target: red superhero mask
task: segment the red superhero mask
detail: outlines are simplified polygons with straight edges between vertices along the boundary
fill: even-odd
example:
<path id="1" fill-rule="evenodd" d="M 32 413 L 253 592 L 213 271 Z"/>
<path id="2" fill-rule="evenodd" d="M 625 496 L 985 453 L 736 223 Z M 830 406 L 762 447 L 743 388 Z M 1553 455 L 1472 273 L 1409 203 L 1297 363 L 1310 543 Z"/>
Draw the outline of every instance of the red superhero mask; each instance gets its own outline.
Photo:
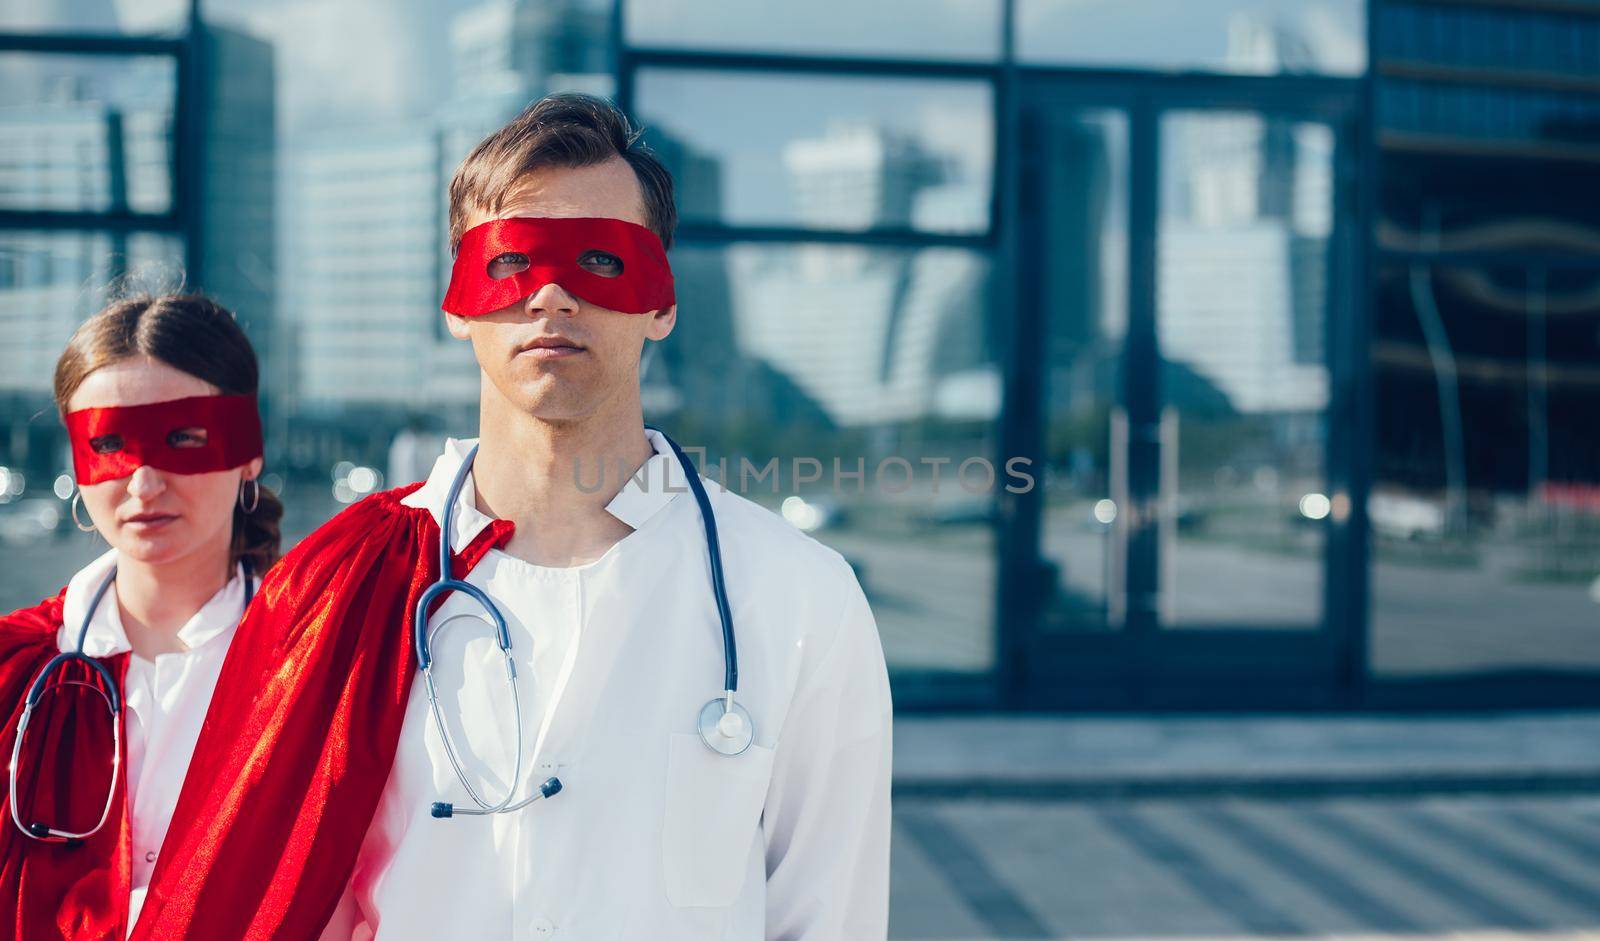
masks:
<path id="1" fill-rule="evenodd" d="M 135 406 L 79 409 L 64 416 L 71 441 L 77 482 L 82 486 L 130 476 L 138 467 L 147 465 L 178 474 L 195 474 L 232 469 L 263 455 L 261 424 L 254 395 L 216 395 L 184 398 Z"/>
<path id="2" fill-rule="evenodd" d="M 659 236 L 643 226 L 613 218 L 520 217 L 488 221 L 464 232 L 453 266 L 450 284 L 442 305 L 444 311 L 464 317 L 481 316 L 509 306 L 532 295 L 547 283 L 556 283 L 588 303 L 619 312 L 646 313 L 670 307 L 675 301 L 671 270 Z"/>

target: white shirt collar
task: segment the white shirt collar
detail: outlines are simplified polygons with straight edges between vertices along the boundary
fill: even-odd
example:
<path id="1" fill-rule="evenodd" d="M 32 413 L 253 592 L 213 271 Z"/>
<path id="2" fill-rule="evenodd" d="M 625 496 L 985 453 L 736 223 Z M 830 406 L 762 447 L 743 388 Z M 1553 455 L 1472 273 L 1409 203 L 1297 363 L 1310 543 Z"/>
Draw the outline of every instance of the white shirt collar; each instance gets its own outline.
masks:
<path id="1" fill-rule="evenodd" d="M 236 627 L 245 609 L 245 575 L 242 563 L 236 567 L 234 576 L 205 603 L 178 631 L 176 636 L 190 651 Z M 117 562 L 117 552 L 112 548 L 75 574 L 69 582 L 63 604 L 63 625 L 58 631 L 58 648 L 63 651 L 76 650 L 78 632 L 96 592 Z M 105 657 L 132 650 L 120 617 L 114 586 L 107 591 L 94 611 L 84 639 L 83 652 L 94 657 Z"/>
<path id="2" fill-rule="evenodd" d="M 605 507 L 611 515 L 636 530 L 688 488 L 687 477 L 661 432 L 646 428 L 645 432 L 654 453 L 620 488 Z M 449 438 L 424 484 L 401 501 L 403 505 L 428 510 L 437 525 L 441 520 L 444 503 L 457 470 L 478 440 Z M 451 542 L 452 552 L 461 552 L 493 519 L 475 507 L 475 481 L 469 473 L 453 511 Z M 594 462 L 583 462 L 574 470 L 580 485 L 599 489 L 614 487 L 624 469 L 611 464 L 600 469 Z"/>

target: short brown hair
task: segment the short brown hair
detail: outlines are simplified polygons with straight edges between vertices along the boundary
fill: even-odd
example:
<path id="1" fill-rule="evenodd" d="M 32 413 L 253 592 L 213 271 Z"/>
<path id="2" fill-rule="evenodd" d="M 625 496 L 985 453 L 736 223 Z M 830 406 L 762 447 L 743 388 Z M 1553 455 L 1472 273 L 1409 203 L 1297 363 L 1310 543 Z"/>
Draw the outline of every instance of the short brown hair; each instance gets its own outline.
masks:
<path id="1" fill-rule="evenodd" d="M 548 167 L 576 168 L 596 165 L 620 155 L 632 168 L 642 190 L 646 225 L 660 237 L 664 247 L 670 249 L 677 219 L 672 176 L 659 159 L 639 139 L 642 133 L 615 104 L 594 96 L 574 92 L 549 95 L 532 103 L 513 120 L 480 142 L 458 167 L 449 187 L 449 234 L 452 256 L 458 250 L 469 213 L 497 213 L 516 183 L 531 172 Z"/>
<path id="2" fill-rule="evenodd" d="M 104 367 L 142 354 L 207 382 L 226 395 L 257 395 L 259 370 L 256 353 L 232 313 L 209 298 L 198 294 L 138 294 L 120 298 L 78 326 L 56 364 L 53 395 L 60 414 L 66 415 L 71 398 L 89 375 Z M 230 568 L 243 560 L 257 577 L 265 572 L 280 556 L 279 524 L 284 506 L 270 490 L 258 483 L 259 499 L 248 513 L 236 502 L 230 548 Z"/>

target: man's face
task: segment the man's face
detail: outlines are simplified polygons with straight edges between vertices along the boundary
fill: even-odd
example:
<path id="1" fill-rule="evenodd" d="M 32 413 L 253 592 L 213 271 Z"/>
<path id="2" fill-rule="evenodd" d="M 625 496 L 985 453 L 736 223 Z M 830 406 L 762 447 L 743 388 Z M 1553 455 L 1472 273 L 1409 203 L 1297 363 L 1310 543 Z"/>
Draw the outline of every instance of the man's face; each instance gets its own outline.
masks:
<path id="1" fill-rule="evenodd" d="M 617 312 L 585 302 L 555 283 L 547 284 L 528 297 L 486 315 L 469 317 L 445 314 L 452 336 L 470 340 L 484 377 L 498 395 L 520 411 L 547 420 L 583 419 L 620 398 L 638 397 L 638 367 L 644 341 L 665 339 L 675 324 L 676 306 L 643 314 Z M 528 174 L 512 189 L 500 211 L 492 215 L 473 213 L 466 220 L 466 229 L 494 219 L 521 217 L 609 217 L 646 226 L 642 192 L 632 168 L 619 156 L 606 162 L 582 168 L 548 168 Z M 600 254 L 579 261 L 588 270 L 605 276 L 616 260 Z"/>

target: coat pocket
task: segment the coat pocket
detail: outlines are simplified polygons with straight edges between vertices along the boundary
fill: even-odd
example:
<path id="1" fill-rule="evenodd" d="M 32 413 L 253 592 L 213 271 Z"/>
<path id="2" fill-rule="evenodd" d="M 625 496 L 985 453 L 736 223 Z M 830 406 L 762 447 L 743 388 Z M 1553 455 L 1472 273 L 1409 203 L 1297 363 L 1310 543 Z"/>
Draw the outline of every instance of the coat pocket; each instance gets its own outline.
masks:
<path id="1" fill-rule="evenodd" d="M 662 856 L 666 893 L 671 904 L 680 907 L 722 907 L 734 903 L 743 887 L 752 846 L 757 837 L 773 762 L 773 749 L 753 744 L 741 755 L 729 757 L 718 754 L 706 746 L 697 733 L 675 733 L 670 735 L 662 839 Z"/>

